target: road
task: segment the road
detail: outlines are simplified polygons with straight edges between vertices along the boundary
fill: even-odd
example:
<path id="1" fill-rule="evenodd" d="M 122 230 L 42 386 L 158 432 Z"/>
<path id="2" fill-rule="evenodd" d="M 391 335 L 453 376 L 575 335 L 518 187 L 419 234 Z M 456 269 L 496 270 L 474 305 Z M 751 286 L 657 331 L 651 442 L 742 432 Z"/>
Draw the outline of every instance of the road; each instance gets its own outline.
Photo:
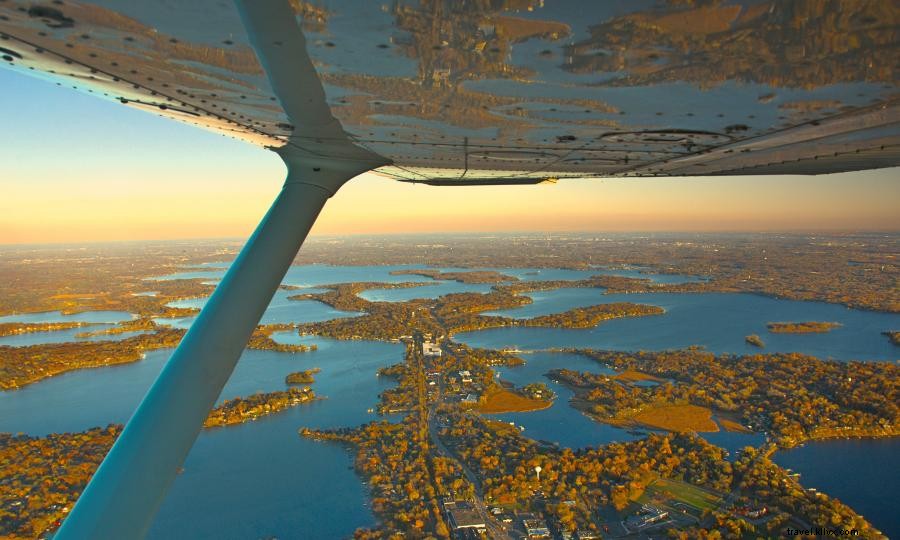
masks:
<path id="1" fill-rule="evenodd" d="M 740 494 L 739 482 L 736 478 L 734 481 L 734 488 L 725 496 L 717 507 L 715 512 L 728 512 L 734 501 Z M 776 444 L 768 442 L 758 448 L 756 455 L 748 466 L 748 470 L 752 469 L 758 461 L 769 457 L 778 449 Z M 713 512 L 710 516 L 699 525 L 705 527 L 711 527 L 713 520 Z M 797 517 L 799 523 L 805 523 Z"/>
<path id="2" fill-rule="evenodd" d="M 474 497 L 473 506 L 487 526 L 487 530 L 489 537 L 495 540 L 512 540 L 512 538 L 502 525 L 498 523 L 488 511 L 480 494 L 481 488 L 481 482 L 478 476 L 444 444 L 439 435 L 435 420 L 436 416 L 436 407 L 442 401 L 444 393 L 443 384 L 443 373 L 439 380 L 436 398 L 429 406 L 427 419 L 429 436 L 432 442 L 433 449 L 442 456 L 453 460 L 458 464 L 466 478 L 474 486 Z M 417 347 L 422 346 L 417 343 Z"/>

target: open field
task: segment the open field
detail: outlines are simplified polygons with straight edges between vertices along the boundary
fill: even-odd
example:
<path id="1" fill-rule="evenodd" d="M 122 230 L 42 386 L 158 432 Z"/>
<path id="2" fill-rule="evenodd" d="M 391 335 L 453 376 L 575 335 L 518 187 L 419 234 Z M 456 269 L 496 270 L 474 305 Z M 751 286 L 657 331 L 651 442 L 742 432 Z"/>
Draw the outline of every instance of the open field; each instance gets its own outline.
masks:
<path id="1" fill-rule="evenodd" d="M 732 418 L 724 417 L 717 413 L 716 417 L 718 422 L 725 430 L 729 432 L 744 433 L 751 433 L 752 431 L 748 429 L 738 421 Z"/>
<path id="2" fill-rule="evenodd" d="M 486 395 L 485 400 L 476 407 L 477 412 L 490 414 L 514 412 L 523 412 L 539 410 L 552 406 L 552 400 L 541 400 L 531 399 L 514 392 L 506 390 L 498 390 L 500 391 L 491 392 Z"/>
<path id="3" fill-rule="evenodd" d="M 692 506 L 702 511 L 715 509 L 722 498 L 712 492 L 678 480 L 658 478 L 649 484 L 643 494 L 636 501 L 640 503 L 658 503 L 662 501 L 668 505 L 680 502 Z"/>
<path id="4" fill-rule="evenodd" d="M 626 370 L 612 377 L 623 382 L 631 382 L 648 381 L 663 382 L 665 380 L 636 370 Z"/>
<path id="5" fill-rule="evenodd" d="M 651 427 L 677 432 L 693 431 L 698 432 L 716 432 L 720 430 L 712 418 L 712 411 L 707 408 L 689 404 L 685 405 L 667 405 L 650 407 L 631 417 L 632 421 Z"/>

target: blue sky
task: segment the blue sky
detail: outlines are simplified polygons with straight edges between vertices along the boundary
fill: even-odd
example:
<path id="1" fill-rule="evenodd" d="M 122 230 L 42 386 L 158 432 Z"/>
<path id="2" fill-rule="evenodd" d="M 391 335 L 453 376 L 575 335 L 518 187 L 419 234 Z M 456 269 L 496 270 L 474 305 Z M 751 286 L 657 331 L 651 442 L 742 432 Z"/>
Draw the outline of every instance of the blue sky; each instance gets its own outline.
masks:
<path id="1" fill-rule="evenodd" d="M 66 88 L 7 69 L 0 69 L 0 119 L 0 190 L 0 243 L 64 242 L 246 236 L 277 193 L 285 170 L 276 155 L 263 149 Z M 321 234 L 415 232 L 537 231 L 758 230 L 900 230 L 900 176 L 897 168 L 877 171 L 815 177 L 767 177 L 571 180 L 552 185 L 512 187 L 440 188 L 402 184 L 366 174 L 351 182 L 329 202 L 313 232 Z"/>

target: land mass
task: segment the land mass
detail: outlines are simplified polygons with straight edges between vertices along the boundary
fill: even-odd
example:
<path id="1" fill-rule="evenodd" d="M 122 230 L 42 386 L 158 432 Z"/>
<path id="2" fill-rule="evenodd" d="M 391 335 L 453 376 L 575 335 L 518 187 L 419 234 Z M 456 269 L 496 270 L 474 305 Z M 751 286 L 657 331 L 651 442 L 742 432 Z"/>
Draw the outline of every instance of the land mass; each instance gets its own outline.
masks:
<path id="1" fill-rule="evenodd" d="M 308 387 L 301 388 L 289 388 L 288 390 L 254 394 L 246 398 L 240 397 L 226 401 L 212 410 L 204 423 L 204 428 L 227 426 L 252 421 L 260 417 L 279 412 L 290 407 L 296 406 L 316 399 L 315 393 Z"/>
<path id="2" fill-rule="evenodd" d="M 382 413 L 405 412 L 403 419 L 335 430 L 301 430 L 301 435 L 351 444 L 356 453 L 356 470 L 367 479 L 378 524 L 355 535 L 361 539 L 383 538 L 399 532 L 409 538 L 450 537 L 452 502 L 484 516 L 490 537 L 507 538 L 510 533 L 486 508 L 495 507 L 504 515 L 528 515 L 557 531 L 597 532 L 669 512 L 671 535 L 768 537 L 782 534 L 785 526 L 826 523 L 859 531 L 863 537 L 881 537 L 863 518 L 837 500 L 808 491 L 768 458 L 774 449 L 820 438 L 897 435 L 897 366 L 886 362 L 831 362 L 797 354 L 716 355 L 697 349 L 656 352 L 574 350 L 618 371 L 610 376 L 559 369 L 550 374 L 576 392 L 574 404 L 601 422 L 666 430 L 635 441 L 573 451 L 527 438 L 515 427 L 480 416 L 493 410 L 534 410 L 552 403 L 546 384 L 513 388 L 497 379 L 494 366 L 522 364 L 518 351 L 488 351 L 452 342 L 454 333 L 483 328 L 546 326 L 557 328 L 587 328 L 612 318 L 661 314 L 659 307 L 625 302 L 595 305 L 526 320 L 485 314 L 529 304 L 528 292 L 566 287 L 592 288 L 607 293 L 674 292 L 749 292 L 787 298 L 816 299 L 887 311 L 900 311 L 892 256 L 897 240 L 891 236 L 788 237 L 776 240 L 765 237 L 618 240 L 573 236 L 555 246 L 537 237 L 511 240 L 458 239 L 441 246 L 395 248 L 383 242 L 308 243 L 299 259 L 321 255 L 316 261 L 352 264 L 414 262 L 461 267 L 532 266 L 602 271 L 596 265 L 643 264 L 642 271 L 706 276 L 703 281 L 664 284 L 641 278 L 599 275 L 573 281 L 518 281 L 498 272 L 417 272 L 430 278 L 492 284 L 490 292 L 454 294 L 405 302 L 370 302 L 358 296 L 364 289 L 418 287 L 429 283 L 338 283 L 319 294 L 299 294 L 294 299 L 316 300 L 361 316 L 314 323 L 263 326 L 255 330 L 250 346 L 285 353 L 309 350 L 305 345 L 281 345 L 270 338 L 275 331 L 313 333 L 343 339 L 376 339 L 406 343 L 406 359 L 379 372 L 397 383 L 381 393 L 377 409 Z M 203 245 L 190 252 L 167 251 L 137 257 L 138 265 L 104 253 L 78 268 L 72 255 L 0 257 L 0 273 L 13 278 L 14 287 L 0 280 L 0 313 L 15 311 L 125 309 L 139 317 L 130 329 L 153 332 L 115 342 L 68 343 L 60 349 L 80 354 L 55 353 L 52 345 L 17 352 L 0 349 L 0 381 L 30 382 L 71 369 L 132 361 L 158 341 L 178 342 L 180 331 L 146 323 L 153 317 L 196 313 L 165 305 L 177 298 L 203 296 L 212 288 L 198 279 L 147 281 L 198 261 L 227 259 L 234 252 Z M 19 534 L 40 535 L 56 526 L 117 434 L 115 428 L 43 437 L 0 435 L 0 457 L 6 466 L 0 476 L 0 524 Z M 310 389 L 291 389 L 227 401 L 209 416 L 213 426 L 240 423 L 316 398 Z M 716 427 L 765 433 L 773 444 L 742 450 L 729 462 L 723 451 L 692 434 Z M 312 370 L 291 374 L 305 381 Z M 35 282 L 34 292 L 27 290 L 27 277 Z M 116 331 L 131 331 L 125 322 Z M 136 296 L 149 289 L 155 296 Z"/>
<path id="3" fill-rule="evenodd" d="M 81 327 L 88 323 L 76 322 L 36 323 L 23 323 L 13 322 L 11 323 L 0 323 L 0 337 L 15 335 L 63 330 Z"/>
<path id="4" fill-rule="evenodd" d="M 745 337 L 745 342 L 756 347 L 760 348 L 764 348 L 765 344 L 763 340 L 757 334 L 752 334 Z"/>
<path id="5" fill-rule="evenodd" d="M 494 271 L 476 271 L 446 272 L 430 269 L 422 269 L 420 270 L 400 270 L 390 271 L 391 275 L 415 275 L 429 277 L 435 280 L 450 280 L 462 283 L 477 284 L 496 283 L 518 281 L 518 278 Z"/>
<path id="6" fill-rule="evenodd" d="M 803 333 L 825 333 L 829 332 L 835 328 L 842 326 L 840 323 L 832 322 L 809 321 L 807 322 L 774 322 L 766 324 L 770 333 L 792 333 L 796 334 Z"/>
<path id="7" fill-rule="evenodd" d="M 822 360 L 803 354 L 715 355 L 695 348 L 678 351 L 646 352 L 624 352 L 589 350 L 572 350 L 619 370 L 634 370 L 667 380 L 654 386 L 637 386 L 607 375 L 561 369 L 552 370 L 548 375 L 575 390 L 577 406 L 599 421 L 615 424 L 639 423 L 672 431 L 714 431 L 710 415 L 720 412 L 753 431 L 765 433 L 781 447 L 792 447 L 809 440 L 843 437 L 879 437 L 900 435 L 900 409 L 896 398 L 900 390 L 900 367 L 887 362 L 842 362 Z"/>
<path id="8" fill-rule="evenodd" d="M 86 341 L 40 344 L 18 347 L 0 346 L 0 390 L 13 390 L 69 371 L 130 363 L 141 360 L 148 351 L 176 347 L 185 334 L 185 330 L 166 327 L 151 322 L 152 333 L 145 333 L 118 341 Z M 277 331 L 287 331 L 295 329 L 295 325 L 283 324 L 273 324 L 256 327 L 247 346 L 251 349 L 293 353 L 299 353 L 317 350 L 315 345 L 297 345 L 276 343 L 270 336 Z M 133 326 L 126 323 L 122 332 L 132 331 Z M 136 327 L 145 327 L 144 323 L 132 321 Z M 113 334 L 121 332 L 117 329 L 108 329 Z"/>
<path id="9" fill-rule="evenodd" d="M 285 383 L 289 385 L 307 384 L 311 384 L 315 382 L 315 378 L 314 375 L 320 372 L 320 368 L 314 368 L 306 370 L 290 373 L 285 378 Z"/>
<path id="10" fill-rule="evenodd" d="M 479 413 L 488 414 L 494 414 L 516 412 L 525 412 L 546 409 L 552 405 L 552 399 L 538 399 L 521 394 L 523 393 L 502 389 L 497 389 L 486 393 L 475 408 Z"/>

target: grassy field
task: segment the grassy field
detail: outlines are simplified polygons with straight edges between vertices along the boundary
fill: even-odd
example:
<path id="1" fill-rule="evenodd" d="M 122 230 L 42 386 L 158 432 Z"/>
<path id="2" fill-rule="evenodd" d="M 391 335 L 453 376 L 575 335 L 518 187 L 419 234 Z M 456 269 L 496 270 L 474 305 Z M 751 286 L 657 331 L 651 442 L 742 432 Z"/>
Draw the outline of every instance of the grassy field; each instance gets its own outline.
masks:
<path id="1" fill-rule="evenodd" d="M 672 479 L 658 478 L 650 483 L 642 495 L 638 498 L 637 503 L 662 503 L 669 505 L 680 502 L 687 504 L 701 511 L 716 509 L 722 497 L 714 493 L 681 481 Z"/>
<path id="2" fill-rule="evenodd" d="M 752 433 L 752 431 L 748 429 L 743 425 L 739 422 L 731 418 L 724 417 L 718 414 L 717 413 L 717 418 L 719 423 L 725 430 L 729 432 L 746 433 Z"/>
<path id="3" fill-rule="evenodd" d="M 626 370 L 612 377 L 623 382 L 653 381 L 658 382 L 664 382 L 664 380 L 642 372 L 633 370 Z"/>
<path id="4" fill-rule="evenodd" d="M 488 394 L 485 400 L 475 408 L 478 412 L 491 414 L 513 412 L 524 412 L 544 409 L 552 406 L 552 401 L 546 400 L 536 400 L 525 397 L 517 393 L 506 390 L 498 390 Z"/>
<path id="5" fill-rule="evenodd" d="M 700 432 L 715 432 L 719 431 L 718 425 L 712 420 L 712 411 L 707 408 L 688 404 L 686 405 L 666 405 L 648 408 L 630 418 L 633 421 L 651 427 L 677 432 L 691 431 Z"/>

